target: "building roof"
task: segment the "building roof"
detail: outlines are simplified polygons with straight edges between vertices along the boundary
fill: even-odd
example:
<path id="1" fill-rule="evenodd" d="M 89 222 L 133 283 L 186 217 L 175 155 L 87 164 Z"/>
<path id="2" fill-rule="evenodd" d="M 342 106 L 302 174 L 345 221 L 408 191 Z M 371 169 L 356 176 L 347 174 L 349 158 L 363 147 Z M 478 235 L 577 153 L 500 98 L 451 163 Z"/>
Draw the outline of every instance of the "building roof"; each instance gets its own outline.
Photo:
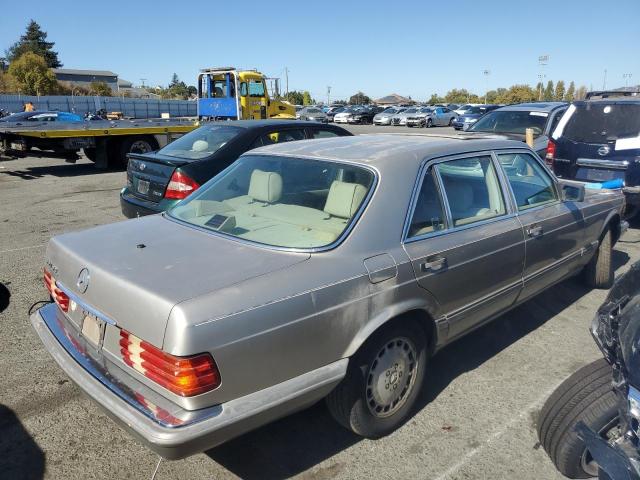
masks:
<path id="1" fill-rule="evenodd" d="M 380 98 L 374 101 L 375 103 L 380 104 L 391 104 L 410 103 L 414 103 L 411 99 L 394 93 Z"/>
<path id="2" fill-rule="evenodd" d="M 78 75 L 95 76 L 109 76 L 116 77 L 118 76 L 115 72 L 100 70 L 91 70 L 69 69 L 53 69 L 54 74 Z"/>

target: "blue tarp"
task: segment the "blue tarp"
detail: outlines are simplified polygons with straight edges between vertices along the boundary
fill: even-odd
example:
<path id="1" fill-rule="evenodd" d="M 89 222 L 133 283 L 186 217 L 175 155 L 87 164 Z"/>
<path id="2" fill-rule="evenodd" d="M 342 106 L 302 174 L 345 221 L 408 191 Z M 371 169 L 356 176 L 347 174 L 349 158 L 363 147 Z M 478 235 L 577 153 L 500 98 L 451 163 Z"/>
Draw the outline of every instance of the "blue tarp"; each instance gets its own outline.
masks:
<path id="1" fill-rule="evenodd" d="M 163 100 L 114 97 L 82 96 L 42 96 L 10 95 L 0 95 L 0 108 L 12 113 L 23 111 L 23 105 L 27 102 L 32 102 L 38 111 L 51 110 L 72 112 L 82 116 L 87 112 L 94 112 L 103 108 L 109 112 L 113 111 L 122 112 L 125 117 L 140 118 L 159 118 L 162 113 L 169 113 L 171 117 L 197 117 L 197 102 L 184 100 Z"/>

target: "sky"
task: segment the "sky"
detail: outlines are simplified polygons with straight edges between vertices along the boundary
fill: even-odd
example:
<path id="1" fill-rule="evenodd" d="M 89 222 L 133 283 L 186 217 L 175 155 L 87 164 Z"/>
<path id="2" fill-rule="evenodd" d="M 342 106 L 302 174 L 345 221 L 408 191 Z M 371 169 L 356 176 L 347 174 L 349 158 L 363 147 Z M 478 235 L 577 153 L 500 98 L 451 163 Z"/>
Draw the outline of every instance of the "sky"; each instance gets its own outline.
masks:
<path id="1" fill-rule="evenodd" d="M 485 90 L 525 83 L 535 85 L 541 73 L 546 80 L 562 80 L 595 89 L 602 88 L 606 71 L 606 88 L 625 86 L 624 74 L 632 74 L 629 84 L 640 84 L 640 0 L 537 0 L 459 0 L 455 2 L 422 0 L 369 1 L 351 0 L 297 1 L 189 2 L 136 0 L 131 2 L 116 2 L 31 0 L 20 2 L 0 0 L 0 52 L 17 40 L 32 18 L 47 32 L 65 68 L 110 70 L 135 84 L 166 85 L 174 72 L 188 84 L 195 84 L 198 72 L 203 67 L 224 66 L 255 68 L 269 76 L 281 77 L 283 91 L 287 69 L 289 90 L 308 90 L 316 100 L 327 101 L 327 86 L 331 87 L 331 99 L 345 99 L 360 90 L 374 99 L 393 92 L 424 101 L 434 93 L 443 94 L 452 88 L 465 88 L 482 96 Z M 546 66 L 540 68 L 538 58 L 543 55 L 550 56 Z"/>

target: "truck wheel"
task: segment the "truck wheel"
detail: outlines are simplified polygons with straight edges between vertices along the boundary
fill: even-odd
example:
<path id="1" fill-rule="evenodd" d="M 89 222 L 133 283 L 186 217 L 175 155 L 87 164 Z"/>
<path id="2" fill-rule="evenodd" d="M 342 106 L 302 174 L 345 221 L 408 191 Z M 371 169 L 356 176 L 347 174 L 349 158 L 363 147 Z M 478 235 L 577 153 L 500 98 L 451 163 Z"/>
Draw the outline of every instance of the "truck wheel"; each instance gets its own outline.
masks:
<path id="1" fill-rule="evenodd" d="M 344 379 L 328 396 L 326 400 L 329 410 L 336 421 L 346 428 L 363 437 L 375 439 L 390 433 L 402 425 L 411 412 L 422 386 L 427 359 L 427 344 L 424 332 L 417 324 L 408 322 L 394 323 L 374 334 L 351 359 Z"/>
<path id="2" fill-rule="evenodd" d="M 116 159 L 117 165 L 126 168 L 128 161 L 127 154 L 132 153 L 147 153 L 158 149 L 158 144 L 154 137 L 147 136 L 132 136 L 130 137 L 126 137 L 121 140 L 118 155 Z"/>
<path id="3" fill-rule="evenodd" d="M 539 415 L 538 422 L 538 436 L 540 443 L 560 472 L 571 479 L 598 477 L 598 467 L 586 448 L 584 443 L 577 435 L 574 430 L 575 425 L 581 421 L 594 431 L 599 433 L 605 438 L 618 434 L 618 414 L 617 399 L 612 387 L 612 367 L 602 358 L 581 368 L 561 384 L 546 402 Z"/>
<path id="4" fill-rule="evenodd" d="M 87 158 L 91 161 L 95 162 L 96 158 L 96 148 L 94 147 L 92 148 L 85 148 L 84 147 L 83 152 Z"/>
<path id="5" fill-rule="evenodd" d="M 614 280 L 614 275 L 612 261 L 612 234 L 610 229 L 607 229 L 601 239 L 597 250 L 589 262 L 584 269 L 584 278 L 587 285 L 593 288 L 606 289 L 610 288 L 613 284 Z"/>

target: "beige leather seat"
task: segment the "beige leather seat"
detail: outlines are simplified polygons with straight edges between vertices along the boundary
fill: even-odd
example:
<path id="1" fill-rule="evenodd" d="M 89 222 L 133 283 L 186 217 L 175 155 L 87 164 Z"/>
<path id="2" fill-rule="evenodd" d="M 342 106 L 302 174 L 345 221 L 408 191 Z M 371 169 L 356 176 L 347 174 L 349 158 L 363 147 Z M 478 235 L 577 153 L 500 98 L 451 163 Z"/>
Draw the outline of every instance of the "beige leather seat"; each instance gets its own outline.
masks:
<path id="1" fill-rule="evenodd" d="M 485 215 L 490 212 L 489 208 L 481 207 L 474 205 L 474 198 L 472 186 L 461 182 L 448 182 L 445 187 L 446 192 L 454 224 L 457 225 L 459 221 L 475 217 L 480 217 Z"/>
<path id="2" fill-rule="evenodd" d="M 355 183 L 350 183 L 339 181 L 333 181 L 328 194 L 324 209 L 325 212 L 334 217 L 349 219 L 355 214 L 363 200 L 367 191 L 363 185 Z"/>

